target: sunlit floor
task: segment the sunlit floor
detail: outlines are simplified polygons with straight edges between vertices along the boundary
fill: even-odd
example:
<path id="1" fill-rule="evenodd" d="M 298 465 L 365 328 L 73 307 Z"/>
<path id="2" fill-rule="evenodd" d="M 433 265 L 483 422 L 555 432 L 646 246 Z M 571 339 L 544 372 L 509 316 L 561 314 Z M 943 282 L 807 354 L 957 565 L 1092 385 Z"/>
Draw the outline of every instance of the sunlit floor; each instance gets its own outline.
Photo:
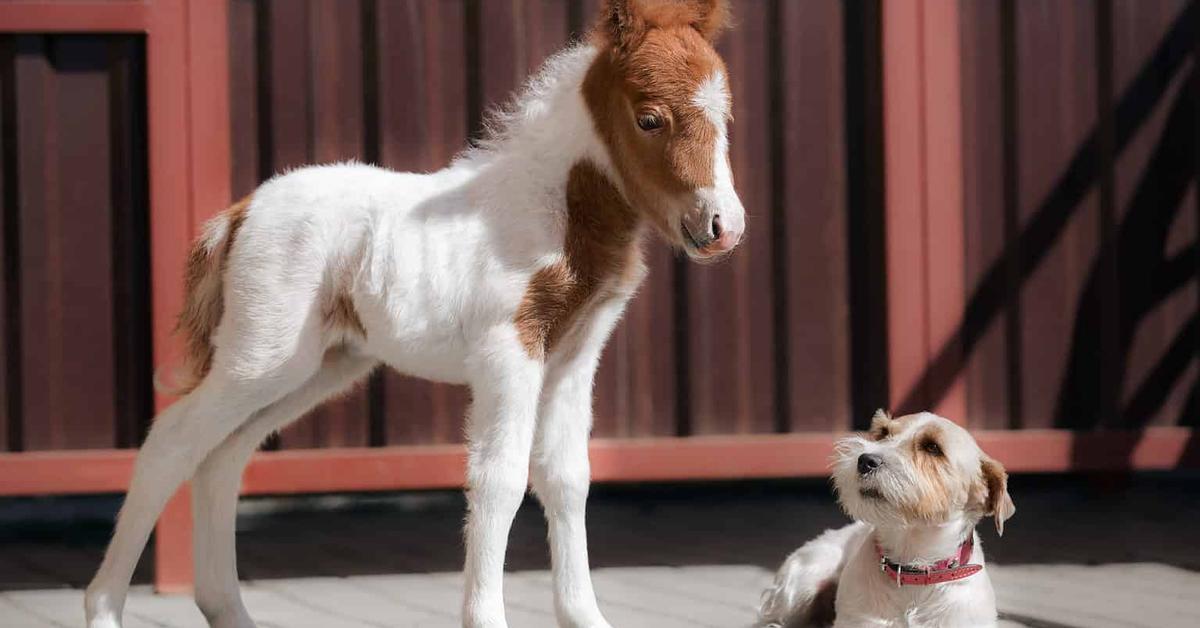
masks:
<path id="1" fill-rule="evenodd" d="M 998 540 L 987 522 L 981 525 L 1005 626 L 1045 627 L 1195 627 L 1200 622 L 1200 475 L 1143 475 L 1132 481 L 1030 476 L 1014 478 L 1011 489 L 1019 511 Z M 735 628 L 749 625 L 760 593 L 785 553 L 823 529 L 843 522 L 824 481 L 738 484 L 597 488 L 590 505 L 591 550 L 598 593 L 605 613 L 616 628 Z M 460 584 L 462 498 L 455 492 L 412 495 L 253 500 L 243 503 L 239 520 L 240 566 L 246 603 L 261 627 L 457 626 Z M 109 499 L 0 501 L 0 627 L 82 626 L 81 593 L 108 536 L 116 500 Z M 554 627 L 544 523 L 532 501 L 523 508 L 513 531 L 506 590 L 509 624 L 515 628 Z M 144 561 L 126 611 L 126 627 L 205 625 L 189 598 L 152 595 L 148 585 L 148 561 Z"/>

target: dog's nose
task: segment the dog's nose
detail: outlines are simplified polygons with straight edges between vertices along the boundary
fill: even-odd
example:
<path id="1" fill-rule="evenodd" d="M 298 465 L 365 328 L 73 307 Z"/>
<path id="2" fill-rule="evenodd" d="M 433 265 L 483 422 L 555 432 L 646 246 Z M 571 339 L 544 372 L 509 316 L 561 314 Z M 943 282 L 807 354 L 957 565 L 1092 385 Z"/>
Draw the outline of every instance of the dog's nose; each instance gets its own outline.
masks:
<path id="1" fill-rule="evenodd" d="M 860 455 L 857 461 L 857 470 L 861 475 L 865 475 L 874 471 L 882 465 L 882 458 L 875 454 L 864 453 Z"/>

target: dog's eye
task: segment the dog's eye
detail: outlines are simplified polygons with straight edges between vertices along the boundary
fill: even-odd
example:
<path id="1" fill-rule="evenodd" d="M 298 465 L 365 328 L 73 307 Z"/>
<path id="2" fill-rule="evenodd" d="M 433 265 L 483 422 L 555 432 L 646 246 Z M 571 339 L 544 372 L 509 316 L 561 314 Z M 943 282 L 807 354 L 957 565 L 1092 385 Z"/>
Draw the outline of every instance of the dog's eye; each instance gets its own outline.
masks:
<path id="1" fill-rule="evenodd" d="M 637 123 L 640 129 L 647 132 L 657 131 L 663 127 L 664 123 L 663 119 L 658 114 L 643 114 L 638 116 Z"/>
<path id="2" fill-rule="evenodd" d="M 935 456 L 942 456 L 943 452 L 939 445 L 934 440 L 927 440 L 922 443 L 921 448 L 926 453 Z"/>
<path id="3" fill-rule="evenodd" d="M 876 437 L 877 441 L 886 439 L 890 434 L 888 428 L 883 427 L 878 430 Z"/>

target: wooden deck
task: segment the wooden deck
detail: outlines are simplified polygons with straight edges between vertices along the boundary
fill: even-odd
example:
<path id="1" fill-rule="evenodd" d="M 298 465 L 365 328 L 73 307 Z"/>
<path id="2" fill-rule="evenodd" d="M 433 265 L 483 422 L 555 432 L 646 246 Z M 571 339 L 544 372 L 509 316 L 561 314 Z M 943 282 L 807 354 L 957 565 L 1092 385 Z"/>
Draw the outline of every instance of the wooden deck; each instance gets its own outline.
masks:
<path id="1" fill-rule="evenodd" d="M 1200 477 L 1154 475 L 1102 489 L 1093 481 L 1042 477 L 1017 477 L 1012 484 L 1018 511 L 1002 541 L 982 525 L 1005 626 L 1060 627 L 1200 626 L 1200 546 L 1195 542 L 1200 513 Z M 240 563 L 247 606 L 263 628 L 392 626 L 455 627 L 460 591 L 461 544 L 457 529 L 464 510 L 460 495 L 442 492 L 404 495 L 251 500 L 243 503 L 239 523 Z M 597 588 L 605 614 L 617 628 L 736 628 L 749 624 L 760 592 L 787 551 L 822 529 L 843 522 L 823 482 L 596 489 L 591 508 L 591 538 Z M 116 499 L 0 501 L 0 625 L 7 627 L 81 626 L 81 587 L 90 576 L 109 533 Z M 510 625 L 516 628 L 554 627 L 544 523 L 532 502 L 521 511 L 513 533 L 506 592 Z M 204 626 L 204 621 L 188 597 L 152 595 L 144 567 L 125 612 L 129 628 Z"/>

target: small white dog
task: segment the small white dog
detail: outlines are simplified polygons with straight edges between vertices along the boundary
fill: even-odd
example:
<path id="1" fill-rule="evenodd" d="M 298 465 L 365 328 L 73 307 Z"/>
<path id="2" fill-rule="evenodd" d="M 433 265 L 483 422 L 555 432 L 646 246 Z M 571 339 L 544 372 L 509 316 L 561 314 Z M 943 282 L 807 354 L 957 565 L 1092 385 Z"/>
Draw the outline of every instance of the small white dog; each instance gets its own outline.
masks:
<path id="1" fill-rule="evenodd" d="M 784 561 L 771 588 L 764 592 L 757 626 L 779 628 L 837 626 L 978 628 L 997 625 L 995 600 L 975 526 L 983 516 L 993 516 L 998 533 L 1016 510 L 1007 491 L 1007 475 L 1003 467 L 984 453 L 965 429 L 942 417 L 927 412 L 895 418 L 880 410 L 874 415 L 869 435 L 848 437 L 839 442 L 835 453 L 833 480 L 843 510 L 857 522 L 843 528 L 828 531 L 796 550 Z"/>

